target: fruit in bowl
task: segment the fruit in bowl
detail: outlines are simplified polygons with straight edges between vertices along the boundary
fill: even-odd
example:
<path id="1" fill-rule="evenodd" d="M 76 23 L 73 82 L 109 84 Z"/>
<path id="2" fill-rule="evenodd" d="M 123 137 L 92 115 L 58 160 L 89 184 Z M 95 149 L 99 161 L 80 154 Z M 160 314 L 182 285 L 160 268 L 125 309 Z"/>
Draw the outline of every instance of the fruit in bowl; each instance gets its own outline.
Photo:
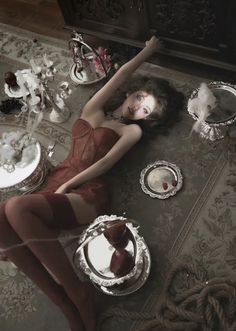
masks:
<path id="1" fill-rule="evenodd" d="M 112 255 L 111 261 L 110 264 L 110 270 L 117 276 L 121 277 L 127 275 L 133 268 L 135 264 L 133 256 L 126 250 L 122 248 L 118 249 L 116 249 Z"/>
<path id="2" fill-rule="evenodd" d="M 129 230 L 124 222 L 116 221 L 114 221 L 109 224 L 107 228 L 104 232 L 104 235 L 111 245 L 116 248 L 123 248 L 127 246 L 129 240 L 131 235 L 130 230 Z"/>

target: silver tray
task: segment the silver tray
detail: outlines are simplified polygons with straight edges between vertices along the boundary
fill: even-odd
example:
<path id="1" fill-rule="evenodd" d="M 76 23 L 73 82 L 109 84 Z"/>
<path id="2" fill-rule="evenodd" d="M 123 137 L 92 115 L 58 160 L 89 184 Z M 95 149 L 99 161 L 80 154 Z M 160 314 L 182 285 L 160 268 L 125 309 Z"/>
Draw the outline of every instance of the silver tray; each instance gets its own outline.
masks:
<path id="1" fill-rule="evenodd" d="M 82 234 L 79 241 L 79 245 L 73 257 L 73 262 L 78 271 L 81 271 L 89 277 L 93 284 L 103 292 L 110 295 L 124 295 L 132 293 L 140 288 L 146 281 L 150 272 L 151 261 L 149 251 L 143 238 L 138 233 L 138 229 L 131 220 L 113 215 L 110 216 L 104 215 L 97 218 Z M 103 234 L 103 233 L 106 228 L 106 223 L 109 222 L 109 224 L 117 219 L 125 223 L 131 234 L 128 244 L 125 248 L 133 257 L 136 265 L 133 268 L 127 275 L 120 277 L 117 276 L 112 273 L 109 268 L 112 255 L 115 249 L 107 240 Z"/>
<path id="2" fill-rule="evenodd" d="M 217 81 L 211 82 L 206 85 L 210 88 L 217 100 L 217 105 L 205 121 L 208 125 L 217 126 L 225 126 L 231 124 L 236 121 L 236 86 L 228 83 Z M 196 98 L 198 94 L 199 88 L 193 91 L 190 97 L 190 100 Z M 193 112 L 188 109 L 189 112 L 196 121 L 199 117 Z"/>
<path id="3" fill-rule="evenodd" d="M 144 192 L 153 198 L 164 199 L 168 198 L 175 195 L 182 187 L 183 181 L 183 177 L 180 170 L 176 165 L 166 161 L 160 160 L 148 165 L 148 166 L 141 171 L 140 180 L 141 187 Z"/>

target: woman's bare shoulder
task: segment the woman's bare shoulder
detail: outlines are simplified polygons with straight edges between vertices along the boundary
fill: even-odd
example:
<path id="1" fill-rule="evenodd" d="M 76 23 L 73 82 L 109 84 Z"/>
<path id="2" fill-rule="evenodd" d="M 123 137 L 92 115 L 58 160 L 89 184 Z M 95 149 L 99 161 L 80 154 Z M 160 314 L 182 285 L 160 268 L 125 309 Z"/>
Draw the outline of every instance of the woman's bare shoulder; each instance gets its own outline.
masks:
<path id="1" fill-rule="evenodd" d="M 122 129 L 122 134 L 126 135 L 130 135 L 129 136 L 134 138 L 135 139 L 139 140 L 142 136 L 142 131 L 141 127 L 137 124 L 127 124 L 129 125 L 124 125 Z"/>
<path id="2" fill-rule="evenodd" d="M 88 101 L 83 107 L 81 112 L 81 116 L 83 116 L 83 118 L 91 117 L 92 115 L 92 117 L 97 114 L 99 115 L 97 116 L 103 116 L 104 114 L 104 108 L 97 105 L 93 103 L 92 102 L 92 106 Z"/>

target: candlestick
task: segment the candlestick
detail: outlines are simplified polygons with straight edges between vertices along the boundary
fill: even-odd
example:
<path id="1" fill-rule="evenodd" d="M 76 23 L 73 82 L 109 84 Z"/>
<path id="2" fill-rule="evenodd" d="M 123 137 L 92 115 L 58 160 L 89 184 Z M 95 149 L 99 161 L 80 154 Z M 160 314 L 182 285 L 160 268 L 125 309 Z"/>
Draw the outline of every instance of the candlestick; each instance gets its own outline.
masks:
<path id="1" fill-rule="evenodd" d="M 69 87 L 69 83 L 66 81 L 62 82 L 61 82 L 58 87 L 59 87 L 60 91 L 61 89 L 60 97 L 64 99 L 66 99 L 72 92 L 72 91 Z"/>

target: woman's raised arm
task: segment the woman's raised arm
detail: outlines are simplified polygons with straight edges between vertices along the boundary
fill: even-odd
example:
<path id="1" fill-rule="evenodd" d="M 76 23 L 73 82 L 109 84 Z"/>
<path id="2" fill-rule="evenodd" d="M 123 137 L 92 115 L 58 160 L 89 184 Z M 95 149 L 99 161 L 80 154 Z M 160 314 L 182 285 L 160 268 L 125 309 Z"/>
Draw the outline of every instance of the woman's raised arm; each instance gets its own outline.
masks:
<path id="1" fill-rule="evenodd" d="M 160 47 L 160 41 L 154 36 L 148 41 L 146 41 L 145 46 L 135 57 L 123 65 L 121 67 L 107 83 L 87 102 L 83 109 L 83 115 L 89 115 L 96 109 L 102 109 L 104 105 L 107 101 L 113 94 L 130 76 L 136 69 Z"/>

